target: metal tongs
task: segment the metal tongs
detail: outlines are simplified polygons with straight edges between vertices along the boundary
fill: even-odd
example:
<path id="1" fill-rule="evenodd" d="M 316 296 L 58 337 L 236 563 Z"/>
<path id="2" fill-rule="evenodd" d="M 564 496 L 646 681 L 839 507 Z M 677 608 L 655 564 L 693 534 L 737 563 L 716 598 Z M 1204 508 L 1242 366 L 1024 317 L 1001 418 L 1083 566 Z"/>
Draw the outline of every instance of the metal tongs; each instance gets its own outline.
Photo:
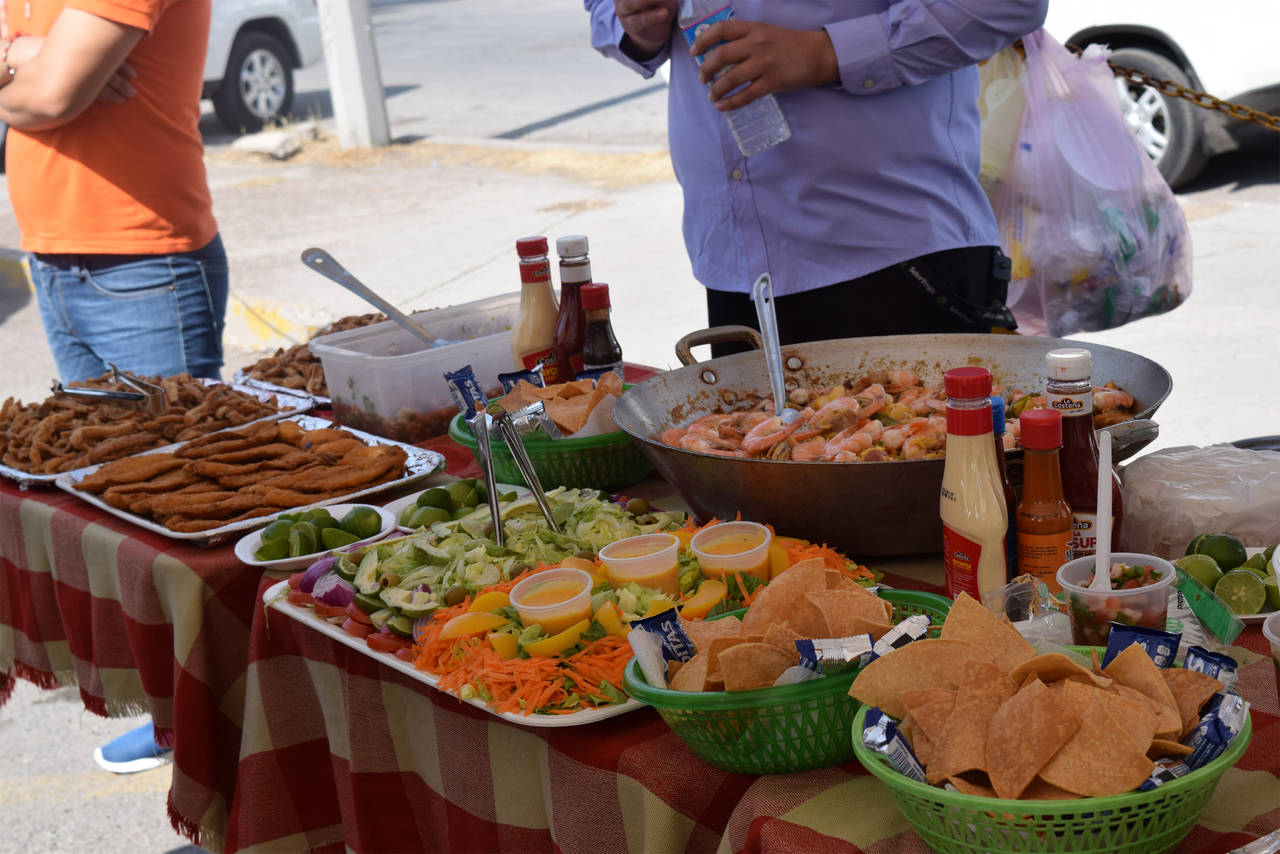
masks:
<path id="1" fill-rule="evenodd" d="M 801 412 L 786 407 L 787 396 L 785 389 L 783 367 L 771 279 L 768 272 L 760 275 L 753 285 L 752 293 L 764 348 L 766 367 L 774 401 L 774 413 L 784 425 L 789 425 L 801 417 Z"/>
<path id="2" fill-rule="evenodd" d="M 550 528 L 557 533 L 562 533 L 544 493 L 543 488 L 524 447 L 520 424 L 530 424 L 529 431 L 536 429 L 531 418 L 520 417 L 535 407 L 544 407 L 540 401 L 518 411 L 514 416 L 495 404 L 486 409 L 478 402 L 476 413 L 467 421 L 477 442 L 476 453 L 482 469 L 494 532 L 494 540 L 499 547 L 505 546 L 505 534 L 500 509 L 496 500 L 497 489 L 492 456 L 492 440 L 494 432 L 498 432 L 507 445 L 513 458 Z"/>
<path id="3" fill-rule="evenodd" d="M 59 380 L 54 380 L 51 387 L 52 393 L 103 400 L 109 400 L 133 404 L 146 411 L 149 415 L 156 416 L 162 414 L 166 408 L 164 388 L 145 381 L 119 370 L 115 364 L 107 363 L 111 369 L 110 380 L 130 387 L 135 391 L 125 391 L 69 386 L 64 386 Z"/>

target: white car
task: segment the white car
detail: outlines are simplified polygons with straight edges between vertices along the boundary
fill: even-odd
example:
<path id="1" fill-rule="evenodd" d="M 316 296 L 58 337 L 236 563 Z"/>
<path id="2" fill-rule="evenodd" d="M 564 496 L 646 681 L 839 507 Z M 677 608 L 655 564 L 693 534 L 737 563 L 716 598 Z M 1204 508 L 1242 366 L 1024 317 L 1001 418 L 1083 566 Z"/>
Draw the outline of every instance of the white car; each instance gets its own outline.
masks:
<path id="1" fill-rule="evenodd" d="M 213 4 L 209 43 L 204 75 L 204 96 L 212 100 L 218 119 L 230 130 L 240 132 L 260 130 L 265 123 L 288 116 L 294 96 L 293 69 L 311 64 L 322 56 L 321 29 L 315 0 L 216 0 Z"/>
<path id="2" fill-rule="evenodd" d="M 1228 100 L 1273 113 L 1280 105 L 1280 64 L 1275 61 L 1275 36 L 1280 30 L 1280 3 L 1275 0 L 1227 0 L 1213 5 L 1193 0 L 1051 0 L 1044 28 L 1059 41 L 1083 47 L 1093 42 L 1110 46 L 1112 62 Z M 1234 135 L 1242 123 L 1141 85 L 1129 84 L 1117 76 L 1117 89 L 1129 124 L 1170 185 L 1176 188 L 1193 180 L 1202 169 L 1208 156 L 1238 147 Z"/>

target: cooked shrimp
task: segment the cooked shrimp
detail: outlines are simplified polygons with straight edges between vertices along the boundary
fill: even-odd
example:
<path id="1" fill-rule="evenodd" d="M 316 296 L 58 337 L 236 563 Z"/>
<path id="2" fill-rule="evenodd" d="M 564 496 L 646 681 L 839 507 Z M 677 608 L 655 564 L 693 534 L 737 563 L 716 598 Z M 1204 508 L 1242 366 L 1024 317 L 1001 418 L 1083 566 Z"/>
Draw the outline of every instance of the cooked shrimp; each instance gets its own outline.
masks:
<path id="1" fill-rule="evenodd" d="M 766 451 L 793 433 L 803 425 L 806 419 L 803 417 L 789 424 L 784 424 L 780 416 L 769 417 L 752 428 L 742 440 L 741 447 L 747 454 L 756 454 Z M 811 416 L 812 410 L 805 409 L 801 416 L 808 412 Z"/>
<path id="2" fill-rule="evenodd" d="M 1129 394 L 1119 389 L 1106 387 L 1095 387 L 1093 389 L 1093 406 L 1095 412 L 1109 410 L 1131 408 L 1134 404 L 1134 398 Z"/>
<path id="3" fill-rule="evenodd" d="M 790 459 L 798 461 L 811 461 L 823 459 L 827 441 L 820 436 L 799 442 L 791 448 Z"/>

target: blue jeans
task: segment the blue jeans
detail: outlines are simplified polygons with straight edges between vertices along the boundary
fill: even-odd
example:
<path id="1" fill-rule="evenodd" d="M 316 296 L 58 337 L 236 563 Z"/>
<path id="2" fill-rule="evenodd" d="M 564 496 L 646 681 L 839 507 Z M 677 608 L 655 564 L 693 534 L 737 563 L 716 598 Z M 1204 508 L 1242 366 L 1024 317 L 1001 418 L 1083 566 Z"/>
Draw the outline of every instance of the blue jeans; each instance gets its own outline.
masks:
<path id="1" fill-rule="evenodd" d="M 228 292 L 228 269 L 225 251 L 218 235 L 208 245 L 196 251 L 166 255 L 123 255 L 33 254 L 28 257 L 43 324 L 62 381 L 67 383 L 101 375 L 108 370 L 108 361 L 135 374 L 165 376 L 185 372 L 194 376 L 219 378 L 223 360 L 221 343 Z"/>

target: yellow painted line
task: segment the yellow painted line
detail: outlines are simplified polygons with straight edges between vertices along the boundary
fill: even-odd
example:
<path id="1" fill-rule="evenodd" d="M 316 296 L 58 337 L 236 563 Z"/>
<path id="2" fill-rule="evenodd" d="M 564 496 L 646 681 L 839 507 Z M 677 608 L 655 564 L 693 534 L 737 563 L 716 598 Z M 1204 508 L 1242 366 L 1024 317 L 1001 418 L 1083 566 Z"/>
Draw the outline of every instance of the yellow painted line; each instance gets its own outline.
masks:
<path id="1" fill-rule="evenodd" d="M 263 302 L 248 302 L 232 294 L 231 305 L 233 314 L 243 321 L 249 333 L 260 345 L 265 346 L 282 338 L 295 342 L 302 342 L 308 340 L 315 327 L 298 324 L 288 319 L 275 304 Z"/>
<path id="2" fill-rule="evenodd" d="M 73 774 L 48 774 L 36 776 L 0 777 L 0 808 L 37 803 L 45 805 L 78 803 L 88 799 L 101 799 L 136 794 L 163 794 L 168 792 L 172 779 L 172 765 L 166 764 L 150 771 L 124 775 L 116 775 L 101 771 Z"/>
<path id="3" fill-rule="evenodd" d="M 33 286 L 25 255 L 11 250 L 0 250 L 0 286 L 23 288 L 29 292 L 34 292 Z"/>

